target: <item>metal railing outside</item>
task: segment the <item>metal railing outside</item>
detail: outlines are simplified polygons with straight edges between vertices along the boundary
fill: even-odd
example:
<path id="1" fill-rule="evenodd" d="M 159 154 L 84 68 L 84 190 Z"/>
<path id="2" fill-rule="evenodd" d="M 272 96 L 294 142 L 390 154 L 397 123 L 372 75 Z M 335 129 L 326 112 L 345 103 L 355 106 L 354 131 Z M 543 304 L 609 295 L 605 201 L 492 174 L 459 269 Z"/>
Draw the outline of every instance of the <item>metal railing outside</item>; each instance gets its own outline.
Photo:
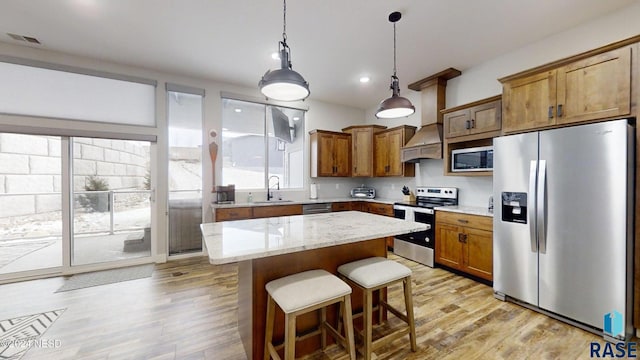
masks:
<path id="1" fill-rule="evenodd" d="M 127 209 L 132 206 L 136 206 L 140 209 L 150 208 L 150 197 L 153 191 L 149 190 L 107 190 L 103 191 L 73 191 L 74 211 L 74 223 L 76 220 L 76 215 L 109 212 L 108 230 L 107 228 L 85 231 L 75 232 L 75 235 L 102 233 L 108 232 L 109 234 L 113 234 L 117 231 L 129 231 L 142 230 L 150 225 L 150 210 L 145 220 L 142 216 L 139 222 L 144 222 L 144 225 L 127 226 L 116 228 L 116 216 L 119 209 Z M 22 218 L 21 226 L 29 223 L 29 218 L 34 218 L 38 219 L 39 226 L 52 226 L 57 222 L 61 221 L 62 215 L 56 220 L 48 219 L 42 222 L 42 218 L 53 213 L 61 212 L 61 207 L 58 209 L 50 209 L 49 211 L 37 212 L 34 205 L 33 212 L 24 212 L 18 215 L 14 215 L 0 216 L 0 230 L 3 226 L 1 220 L 4 220 L 5 226 L 15 226 L 15 222 Z M 34 192 L 30 193 L 4 193 L 0 194 L 0 201 L 2 198 L 26 196 L 61 196 L 61 192 Z M 0 233 L 0 240 L 26 239 L 42 237 L 42 235 L 37 236 L 3 237 Z M 4 207 L 4 214 L 10 214 L 11 210 L 10 207 Z M 129 199 L 118 201 L 118 196 L 126 196 L 130 197 Z M 107 202 L 100 202 L 96 196 L 100 196 L 105 198 Z M 60 231 L 47 236 L 61 236 Z M 148 206 L 140 207 L 139 205 L 143 204 L 149 202 Z"/>

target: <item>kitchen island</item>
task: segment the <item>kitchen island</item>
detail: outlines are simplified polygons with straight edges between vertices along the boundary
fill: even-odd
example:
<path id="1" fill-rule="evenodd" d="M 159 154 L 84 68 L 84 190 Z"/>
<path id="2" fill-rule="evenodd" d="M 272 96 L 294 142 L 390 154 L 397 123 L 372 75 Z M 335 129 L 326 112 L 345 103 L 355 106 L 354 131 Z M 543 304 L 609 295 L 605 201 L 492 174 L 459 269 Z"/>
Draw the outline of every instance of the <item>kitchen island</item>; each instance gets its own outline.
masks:
<path id="1" fill-rule="evenodd" d="M 324 269 L 335 274 L 338 266 L 345 263 L 373 256 L 386 257 L 386 238 L 394 235 L 426 230 L 429 225 L 356 211 L 290 216 L 201 224 L 201 228 L 211 264 L 238 263 L 238 327 L 248 359 L 262 358 L 263 354 L 266 311 L 266 295 L 265 284 L 274 279 L 311 269 Z M 317 336 L 304 339 L 297 344 L 297 356 L 312 352 L 320 347 L 320 340 Z M 309 313 L 299 319 L 298 331 L 310 329 L 319 321 L 316 313 Z M 282 312 L 278 309 L 273 339 L 282 339 L 284 328 Z M 355 310 L 361 306 L 361 294 L 353 293 L 351 299 Z M 335 311 L 329 311 L 328 321 L 335 321 Z"/>

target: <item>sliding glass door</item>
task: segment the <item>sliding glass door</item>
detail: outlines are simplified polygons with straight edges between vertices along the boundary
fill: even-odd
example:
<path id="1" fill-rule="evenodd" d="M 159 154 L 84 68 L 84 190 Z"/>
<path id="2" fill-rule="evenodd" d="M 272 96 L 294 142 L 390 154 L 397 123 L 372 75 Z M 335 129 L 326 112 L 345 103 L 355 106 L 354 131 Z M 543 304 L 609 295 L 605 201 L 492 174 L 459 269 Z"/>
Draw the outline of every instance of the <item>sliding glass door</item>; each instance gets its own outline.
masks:
<path id="1" fill-rule="evenodd" d="M 152 142 L 80 137 L 69 137 L 0 133 L 0 281 L 16 278 L 58 273 L 72 273 L 84 268 L 111 268 L 144 261 L 151 256 L 152 215 L 151 160 Z"/>
<path id="2" fill-rule="evenodd" d="M 71 180 L 73 193 L 72 210 L 73 221 L 71 266 L 93 264 L 151 256 L 150 149 L 151 142 L 109 139 L 84 138 L 74 137 L 71 142 L 73 151 L 72 174 Z"/>
<path id="3" fill-rule="evenodd" d="M 62 186 L 61 137 L 0 133 L 0 279 L 14 273 L 36 273 L 47 269 L 60 268 L 63 264 L 62 239 L 63 218 L 62 213 Z"/>

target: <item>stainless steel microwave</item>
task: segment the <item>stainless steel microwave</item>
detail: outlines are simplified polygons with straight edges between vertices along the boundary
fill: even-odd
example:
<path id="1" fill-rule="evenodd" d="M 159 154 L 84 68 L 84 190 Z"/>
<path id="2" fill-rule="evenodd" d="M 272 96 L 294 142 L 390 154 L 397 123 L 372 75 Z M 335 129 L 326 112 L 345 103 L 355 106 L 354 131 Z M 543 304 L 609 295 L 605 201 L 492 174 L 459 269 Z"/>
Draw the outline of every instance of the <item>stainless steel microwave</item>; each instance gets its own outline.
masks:
<path id="1" fill-rule="evenodd" d="M 454 172 L 483 171 L 493 171 L 493 146 L 486 146 L 484 147 L 467 148 L 454 150 L 451 153 L 451 171 Z"/>

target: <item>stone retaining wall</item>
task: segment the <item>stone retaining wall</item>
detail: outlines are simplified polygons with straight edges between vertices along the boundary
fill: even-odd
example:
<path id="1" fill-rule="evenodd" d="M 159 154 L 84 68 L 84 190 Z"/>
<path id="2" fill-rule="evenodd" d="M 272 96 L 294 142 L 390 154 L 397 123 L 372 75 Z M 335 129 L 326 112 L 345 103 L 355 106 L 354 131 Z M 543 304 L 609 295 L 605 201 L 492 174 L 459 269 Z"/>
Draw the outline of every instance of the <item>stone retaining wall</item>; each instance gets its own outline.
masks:
<path id="1" fill-rule="evenodd" d="M 2 195 L 6 194 L 53 193 L 61 192 L 61 141 L 59 137 L 37 136 L 1 133 L 0 138 L 0 218 L 4 217 L 37 214 L 61 210 L 60 195 L 56 194 L 28 195 Z M 83 191 L 88 176 L 93 175 L 106 180 L 110 190 L 144 189 L 147 161 L 149 149 L 135 142 L 104 139 L 75 138 L 74 151 L 74 191 Z"/>

